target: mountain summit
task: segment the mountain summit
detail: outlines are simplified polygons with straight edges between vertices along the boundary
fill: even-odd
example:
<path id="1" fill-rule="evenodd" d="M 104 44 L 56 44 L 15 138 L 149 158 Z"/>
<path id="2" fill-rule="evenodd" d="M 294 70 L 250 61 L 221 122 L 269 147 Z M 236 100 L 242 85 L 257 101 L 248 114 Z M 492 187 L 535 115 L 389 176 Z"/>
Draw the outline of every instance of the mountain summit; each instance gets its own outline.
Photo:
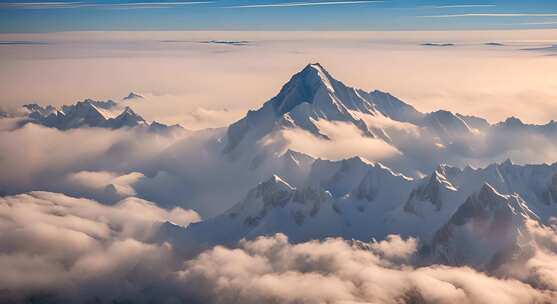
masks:
<path id="1" fill-rule="evenodd" d="M 311 104 L 316 101 L 316 96 L 321 89 L 333 93 L 335 92 L 333 85 L 335 81 L 329 73 L 318 63 L 308 65 L 301 71 L 293 76 L 287 84 L 283 86 L 279 94 L 270 101 L 272 103 L 277 114 L 284 114 L 289 112 L 297 106 L 305 102 Z"/>
<path id="2" fill-rule="evenodd" d="M 143 99 L 145 98 L 141 95 L 134 92 L 130 92 L 127 96 L 122 99 L 125 100 L 132 100 Z"/>
<path id="3" fill-rule="evenodd" d="M 420 116 L 414 108 L 387 94 L 371 93 L 350 87 L 333 78 L 329 72 L 319 63 L 314 63 L 308 65 L 295 75 L 283 86 L 278 94 L 263 105 L 260 109 L 248 112 L 246 116 L 229 127 L 227 135 L 227 144 L 224 152 L 231 152 L 241 145 L 247 142 L 253 144 L 273 131 L 285 128 L 298 128 L 309 132 L 319 137 L 328 138 L 320 130 L 316 122 L 320 120 L 326 120 L 332 122 L 344 122 L 352 124 L 361 131 L 364 136 L 375 137 L 384 137 L 383 131 L 370 126 L 359 117 L 364 114 L 374 116 L 380 115 L 389 117 L 391 115 Z"/>

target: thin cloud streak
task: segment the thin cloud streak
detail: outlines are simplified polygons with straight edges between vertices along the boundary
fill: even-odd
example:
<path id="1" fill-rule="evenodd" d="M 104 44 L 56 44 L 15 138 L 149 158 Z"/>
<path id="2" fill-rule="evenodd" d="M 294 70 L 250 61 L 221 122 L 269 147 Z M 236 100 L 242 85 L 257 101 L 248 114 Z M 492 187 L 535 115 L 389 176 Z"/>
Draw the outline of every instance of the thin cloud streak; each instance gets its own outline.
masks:
<path id="1" fill-rule="evenodd" d="M 80 7 L 88 4 L 81 2 L 23 2 L 19 3 L 15 2 L 16 3 L 0 3 L 0 9 L 54 9 L 73 8 Z"/>
<path id="2" fill-rule="evenodd" d="M 374 3 L 381 3 L 385 1 L 335 1 L 333 2 L 290 2 L 271 4 L 262 4 L 244 5 L 225 7 L 226 8 L 262 8 L 283 7 L 288 7 L 311 6 L 334 5 L 359 4 Z"/>
<path id="3" fill-rule="evenodd" d="M 532 22 L 518 23 L 521 25 L 552 25 L 557 24 L 557 21 L 548 21 L 546 22 Z"/>
<path id="4" fill-rule="evenodd" d="M 174 6 L 189 5 L 202 4 L 206 4 L 213 3 L 213 1 L 190 1 L 186 2 L 147 2 L 125 3 L 117 3 L 105 5 L 103 4 L 100 6 L 110 6 L 125 7 L 146 6 L 152 7 L 155 6 Z"/>
<path id="5" fill-rule="evenodd" d="M 467 5 L 449 5 L 433 6 L 433 8 L 441 9 L 448 8 L 467 8 L 486 7 L 494 7 L 497 5 L 491 4 L 469 4 Z"/>
<path id="6" fill-rule="evenodd" d="M 0 4 L 0 9 L 66 9 L 89 8 L 114 9 L 150 9 L 173 8 L 179 6 L 205 4 L 213 3 L 213 1 L 182 1 L 180 2 L 141 2 L 119 3 L 96 3 L 74 2 L 35 2 L 13 3 L 6 3 Z"/>
<path id="7" fill-rule="evenodd" d="M 448 18 L 471 17 L 557 17 L 557 13 L 467 13 L 465 14 L 456 14 L 438 15 L 416 16 L 419 18 Z"/>

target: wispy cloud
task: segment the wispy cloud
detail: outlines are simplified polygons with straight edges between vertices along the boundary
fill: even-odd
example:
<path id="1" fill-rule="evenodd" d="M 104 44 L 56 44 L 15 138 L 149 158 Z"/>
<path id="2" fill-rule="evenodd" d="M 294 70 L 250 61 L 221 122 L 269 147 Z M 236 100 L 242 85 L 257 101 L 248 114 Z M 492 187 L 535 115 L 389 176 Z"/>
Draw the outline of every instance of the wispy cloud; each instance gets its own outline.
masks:
<path id="1" fill-rule="evenodd" d="M 47 42 L 39 41 L 0 41 L 0 45 L 45 45 L 49 44 Z"/>
<path id="2" fill-rule="evenodd" d="M 487 7 L 494 7 L 497 5 L 491 4 L 464 4 L 460 5 L 456 4 L 458 5 L 448 5 L 430 6 L 433 8 L 443 9 L 446 8 L 468 8 Z"/>
<path id="3" fill-rule="evenodd" d="M 557 17 L 557 13 L 468 13 L 464 14 L 454 14 L 438 15 L 416 16 L 422 18 L 448 18 L 471 17 Z"/>
<path id="4" fill-rule="evenodd" d="M 557 24 L 557 21 L 546 21 L 544 22 L 530 22 L 518 23 L 521 25 L 553 25 Z"/>
<path id="5" fill-rule="evenodd" d="M 0 3 L 0 9 L 64 9 L 87 8 L 116 9 L 147 9 L 152 8 L 156 9 L 161 8 L 171 8 L 179 6 L 214 3 L 212 1 L 182 1 L 178 2 L 135 2 L 123 3 L 79 2 L 24 2 Z"/>
<path id="6" fill-rule="evenodd" d="M 81 2 L 16 2 L 8 3 L 0 3 L 0 9 L 10 8 L 19 9 L 47 9 L 68 8 L 72 8 L 77 7 L 88 4 Z"/>
<path id="7" fill-rule="evenodd" d="M 361 4 L 372 3 L 380 3 L 385 1 L 331 1 L 327 2 L 289 2 L 269 4 L 254 4 L 246 5 L 230 6 L 225 8 L 262 8 L 283 7 L 288 7 L 311 6 L 335 5 Z"/>

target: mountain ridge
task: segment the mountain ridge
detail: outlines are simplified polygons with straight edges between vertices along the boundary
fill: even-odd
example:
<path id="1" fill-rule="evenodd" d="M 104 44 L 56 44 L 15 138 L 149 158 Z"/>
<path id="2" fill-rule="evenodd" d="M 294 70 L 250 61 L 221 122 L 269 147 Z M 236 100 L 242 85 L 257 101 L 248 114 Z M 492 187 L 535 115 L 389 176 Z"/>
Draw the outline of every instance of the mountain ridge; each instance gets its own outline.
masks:
<path id="1" fill-rule="evenodd" d="M 156 121 L 149 123 L 140 115 L 127 105 L 120 104 L 112 100 L 103 101 L 99 100 L 85 99 L 74 104 L 61 106 L 59 109 L 51 105 L 43 106 L 36 104 L 27 104 L 22 106 L 23 112 L 19 115 L 20 119 L 18 125 L 22 126 L 28 123 L 33 123 L 61 130 L 65 130 L 86 127 L 111 129 L 130 128 L 143 128 L 150 132 L 165 134 L 172 134 L 186 130 L 178 124 L 172 126 L 160 123 Z M 143 97 L 132 92 L 133 99 L 138 99 Z"/>

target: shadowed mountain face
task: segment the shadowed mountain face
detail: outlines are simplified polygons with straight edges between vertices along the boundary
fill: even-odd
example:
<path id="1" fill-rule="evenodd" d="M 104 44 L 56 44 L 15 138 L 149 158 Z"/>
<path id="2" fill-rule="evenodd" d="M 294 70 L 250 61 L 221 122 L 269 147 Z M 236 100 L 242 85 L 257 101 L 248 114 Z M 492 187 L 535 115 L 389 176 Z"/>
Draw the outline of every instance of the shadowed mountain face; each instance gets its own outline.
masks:
<path id="1" fill-rule="evenodd" d="M 527 222 L 540 220 L 538 216 L 530 210 L 527 204 L 518 194 L 508 195 L 499 194 L 490 184 L 485 184 L 480 191 L 469 196 L 451 217 L 447 224 L 437 231 L 432 243 L 433 256 L 439 261 L 453 265 L 472 265 L 483 268 L 497 267 L 498 260 L 501 256 L 512 255 L 519 245 L 522 237 L 527 235 Z"/>

